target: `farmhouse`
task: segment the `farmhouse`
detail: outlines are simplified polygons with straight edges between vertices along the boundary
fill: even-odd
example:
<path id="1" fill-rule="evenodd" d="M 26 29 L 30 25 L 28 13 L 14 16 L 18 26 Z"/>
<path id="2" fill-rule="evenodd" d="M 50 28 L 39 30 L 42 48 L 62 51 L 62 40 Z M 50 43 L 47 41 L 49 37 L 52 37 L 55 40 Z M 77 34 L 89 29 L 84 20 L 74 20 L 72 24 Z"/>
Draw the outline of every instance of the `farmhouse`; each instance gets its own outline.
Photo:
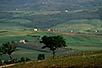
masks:
<path id="1" fill-rule="evenodd" d="M 65 10 L 66 14 L 68 11 L 69 10 Z"/>
<path id="2" fill-rule="evenodd" d="M 21 40 L 18 42 L 23 43 L 25 44 L 27 42 L 25 40 Z"/>
<path id="3" fill-rule="evenodd" d="M 71 30 L 70 32 L 73 33 L 75 31 Z"/>
<path id="4" fill-rule="evenodd" d="M 37 31 L 39 30 L 35 28 L 32 30 Z"/>
<path id="5" fill-rule="evenodd" d="M 48 29 L 48 31 L 51 31 L 51 29 Z"/>
<path id="6" fill-rule="evenodd" d="M 54 32 L 54 29 L 50 29 L 46 30 L 49 31 Z"/>

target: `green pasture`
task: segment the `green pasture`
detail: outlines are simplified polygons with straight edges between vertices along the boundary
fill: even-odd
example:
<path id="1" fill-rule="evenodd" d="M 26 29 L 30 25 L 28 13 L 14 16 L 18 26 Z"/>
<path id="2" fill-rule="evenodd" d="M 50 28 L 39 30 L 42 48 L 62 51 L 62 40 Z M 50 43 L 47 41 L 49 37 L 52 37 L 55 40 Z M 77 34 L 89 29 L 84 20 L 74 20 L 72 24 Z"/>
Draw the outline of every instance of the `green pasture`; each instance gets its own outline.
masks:
<path id="1" fill-rule="evenodd" d="M 64 50 L 64 51 L 62 50 L 64 49 L 56 51 L 56 55 L 69 54 L 77 52 L 86 51 L 95 51 L 102 50 L 102 38 L 99 38 L 91 36 L 79 36 L 71 35 L 67 34 L 69 35 L 64 34 L 60 34 L 52 32 L 47 32 L 41 31 L 43 32 L 38 31 L 40 32 L 35 32 L 31 30 L 16 30 L 14 31 L 5 31 L 0 33 L 0 45 L 2 45 L 2 43 L 3 43 L 14 40 L 14 42 L 15 40 L 18 44 L 19 40 L 24 39 L 29 41 L 29 42 L 28 44 L 24 44 L 28 46 L 33 45 L 37 47 L 34 49 L 19 47 L 19 49 L 17 46 L 17 52 L 16 50 L 13 54 L 13 56 L 17 58 L 24 57 L 28 57 L 33 59 L 37 58 L 37 55 L 41 53 L 42 53 L 46 54 L 47 58 L 49 56 L 51 56 L 52 52 L 42 52 L 39 50 L 35 50 L 37 49 L 41 49 L 41 45 L 43 44 L 39 43 L 41 37 L 45 35 L 51 36 L 55 35 L 59 35 L 63 37 L 64 37 L 65 40 L 67 44 L 67 47 L 65 48 L 69 48 L 73 49 L 70 51 Z M 3 57 L 2 55 L 1 58 L 7 58 L 7 56 Z M 23 44 L 19 44 L 19 46 L 22 45 L 20 46 L 24 46 Z M 61 52 L 59 51 L 63 51 L 62 52 Z"/>
<path id="2" fill-rule="evenodd" d="M 23 36 L 28 35 L 34 33 L 34 31 L 32 30 L 28 30 L 21 29 L 17 30 L 0 30 L 0 37 L 6 38 L 7 37 L 12 36 L 10 37 L 17 36 Z"/>
<path id="3" fill-rule="evenodd" d="M 42 54 L 42 53 L 46 54 L 46 53 L 34 50 L 30 49 L 23 48 L 17 47 L 16 51 L 13 53 L 12 54 L 13 58 L 16 58 L 21 59 L 19 58 L 23 57 L 27 58 L 25 57 L 33 59 L 37 59 L 38 55 L 38 54 Z M 1 59 L 5 60 L 10 59 L 8 55 L 1 55 L 0 58 Z M 50 55 L 52 54 L 47 54 Z"/>
<path id="4" fill-rule="evenodd" d="M 36 36 L 42 37 L 42 36 L 46 35 L 50 36 L 55 35 L 59 35 L 64 37 L 65 41 L 66 41 L 68 46 L 73 45 L 87 46 L 97 46 L 101 47 L 102 42 L 102 38 L 99 38 L 91 36 L 80 36 L 72 35 L 66 34 L 68 35 L 64 34 L 60 34 L 51 32 L 42 32 L 44 31 L 40 32 L 35 32 L 32 30 L 18 30 L 16 31 L 6 31 L 2 33 L 0 33 L 0 43 L 5 42 L 10 40 L 14 40 L 17 41 L 15 40 L 25 39 L 32 40 L 33 39 L 34 40 Z"/>
<path id="5" fill-rule="evenodd" d="M 102 20 L 96 19 L 81 19 L 77 20 L 70 20 L 60 24 L 56 25 L 51 28 L 56 29 L 60 31 L 66 31 L 66 32 L 74 30 L 72 31 L 76 32 L 84 32 L 84 33 L 88 30 L 91 32 L 89 33 L 96 31 L 94 30 L 102 31 Z"/>
<path id="6" fill-rule="evenodd" d="M 102 29 L 102 20 L 98 18 L 92 18 L 95 16 L 91 14 L 93 12 L 87 13 L 85 11 L 85 14 L 81 14 L 80 12 L 75 12 L 78 10 L 73 10 L 66 13 L 63 11 L 53 11 L 49 10 L 51 11 L 12 11 L 0 12 L 0 29 L 18 29 L 31 28 L 35 27 L 42 28 L 53 28 L 58 30 L 59 31 L 64 31 L 68 32 L 72 30 L 75 32 L 83 32 L 81 33 L 85 32 L 84 33 L 88 31 L 90 31 L 90 33 L 95 30 L 99 30 L 101 33 Z M 84 13 L 83 10 L 82 13 Z M 95 15 L 96 17 L 98 16 L 96 15 Z M 92 17 L 91 19 L 89 18 Z"/>

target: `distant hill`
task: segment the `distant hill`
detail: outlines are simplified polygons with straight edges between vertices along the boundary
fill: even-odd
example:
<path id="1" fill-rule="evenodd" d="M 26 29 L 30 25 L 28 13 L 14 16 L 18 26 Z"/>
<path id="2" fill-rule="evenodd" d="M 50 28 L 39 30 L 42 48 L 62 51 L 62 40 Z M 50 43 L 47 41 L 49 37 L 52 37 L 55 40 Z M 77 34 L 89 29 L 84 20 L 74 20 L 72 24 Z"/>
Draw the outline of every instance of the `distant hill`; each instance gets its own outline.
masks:
<path id="1" fill-rule="evenodd" d="M 97 24 L 101 26 L 102 26 L 101 21 L 102 17 L 102 0 L 0 0 L 0 29 L 9 29 L 16 28 L 14 29 L 18 28 L 16 29 L 25 28 L 55 28 L 59 27 L 59 25 L 69 24 L 73 23 L 69 21 L 76 21 L 76 24 L 80 24 L 80 21 L 85 20 L 85 19 L 88 20 L 87 23 L 87 25 L 92 26 L 91 24 L 96 24 L 97 22 L 98 21 L 100 21 L 100 23 Z M 98 28 L 94 25 L 95 28 L 94 29 Z M 102 28 L 101 28 L 98 30 L 102 30 Z M 86 24 L 86 22 L 83 23 Z M 63 28 L 62 25 L 61 27 Z M 94 20 L 98 20 L 96 21 Z M 80 30 L 79 28 L 78 30 Z"/>
<path id="2" fill-rule="evenodd" d="M 88 8 L 99 6 L 102 6 L 102 0 L 0 0 L 0 10 L 59 10 L 70 9 L 68 10 L 72 9 L 75 9 Z"/>

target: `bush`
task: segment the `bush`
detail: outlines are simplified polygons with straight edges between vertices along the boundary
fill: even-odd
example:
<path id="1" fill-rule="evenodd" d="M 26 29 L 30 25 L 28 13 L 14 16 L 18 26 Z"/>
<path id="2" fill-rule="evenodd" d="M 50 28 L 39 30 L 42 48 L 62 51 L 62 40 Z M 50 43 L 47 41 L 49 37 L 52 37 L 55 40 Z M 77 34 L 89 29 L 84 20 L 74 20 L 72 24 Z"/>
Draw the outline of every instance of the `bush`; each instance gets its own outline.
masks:
<path id="1" fill-rule="evenodd" d="M 23 62 L 27 61 L 26 60 L 26 58 L 22 57 L 21 57 L 20 61 Z"/>
<path id="2" fill-rule="evenodd" d="M 26 58 L 26 61 L 30 61 L 31 59 L 30 58 Z"/>
<path id="3" fill-rule="evenodd" d="M 9 62 L 14 63 L 18 63 L 18 59 L 16 58 L 14 59 L 13 59 Z"/>
<path id="4" fill-rule="evenodd" d="M 5 64 L 10 64 L 10 61 L 9 60 L 5 60 L 4 63 Z"/>
<path id="5" fill-rule="evenodd" d="M 4 64 L 3 63 L 1 59 L 0 60 L 0 66 Z"/>
<path id="6" fill-rule="evenodd" d="M 38 56 L 38 60 L 42 60 L 45 59 L 45 54 L 39 54 Z"/>
<path id="7" fill-rule="evenodd" d="M 22 62 L 30 61 L 32 59 L 28 58 L 21 57 L 19 61 L 17 58 L 10 60 L 5 60 L 3 63 L 1 59 L 0 60 L 0 65 L 6 64 L 10 64 Z"/>

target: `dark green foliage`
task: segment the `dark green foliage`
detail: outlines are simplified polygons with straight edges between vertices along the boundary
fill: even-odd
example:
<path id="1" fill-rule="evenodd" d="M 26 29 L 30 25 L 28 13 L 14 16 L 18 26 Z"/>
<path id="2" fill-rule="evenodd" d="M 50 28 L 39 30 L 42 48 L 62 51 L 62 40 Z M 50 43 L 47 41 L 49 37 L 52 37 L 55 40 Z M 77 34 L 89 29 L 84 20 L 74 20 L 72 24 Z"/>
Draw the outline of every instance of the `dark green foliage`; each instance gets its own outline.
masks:
<path id="1" fill-rule="evenodd" d="M 12 56 L 11 55 L 16 49 L 16 43 L 14 41 L 10 41 L 12 42 L 3 43 L 1 48 L 0 49 L 0 53 L 3 54 L 8 54 L 11 60 L 12 60 Z"/>
<path id="2" fill-rule="evenodd" d="M 30 61 L 31 59 L 30 58 L 26 58 L 26 61 Z"/>
<path id="3" fill-rule="evenodd" d="M 5 64 L 10 64 L 11 62 L 9 60 L 5 60 L 4 63 Z"/>
<path id="4" fill-rule="evenodd" d="M 13 63 L 17 63 L 18 61 L 18 59 L 16 58 L 14 59 L 13 59 L 9 62 Z"/>
<path id="5" fill-rule="evenodd" d="M 27 57 L 25 58 L 26 57 L 21 57 L 19 61 L 17 62 L 24 62 L 32 60 L 31 59 Z"/>
<path id="6" fill-rule="evenodd" d="M 22 57 L 21 57 L 20 61 L 23 62 L 27 61 L 26 60 L 26 58 Z"/>
<path id="7" fill-rule="evenodd" d="M 5 59 L 4 64 L 9 64 L 18 63 L 18 59 L 13 59 L 11 60 L 6 60 Z"/>
<path id="8" fill-rule="evenodd" d="M 1 58 L 0 60 L 0 65 L 9 64 L 17 63 L 29 61 L 32 59 L 28 58 L 21 57 L 20 59 L 14 58 L 16 59 L 8 60 L 4 60 L 4 62 L 2 62 Z"/>
<path id="9" fill-rule="evenodd" d="M 38 60 L 42 60 L 45 59 L 45 54 L 39 54 L 38 56 Z"/>
<path id="10" fill-rule="evenodd" d="M 1 59 L 0 58 L 0 67 L 3 63 Z"/>
<path id="11" fill-rule="evenodd" d="M 50 37 L 46 36 L 43 36 L 42 39 L 41 43 L 44 43 L 46 45 L 41 48 L 49 48 L 52 52 L 53 50 L 53 59 L 55 55 L 55 50 L 58 48 L 65 47 L 66 45 L 66 43 L 64 39 L 62 38 L 64 37 L 58 36 L 48 36 Z"/>

